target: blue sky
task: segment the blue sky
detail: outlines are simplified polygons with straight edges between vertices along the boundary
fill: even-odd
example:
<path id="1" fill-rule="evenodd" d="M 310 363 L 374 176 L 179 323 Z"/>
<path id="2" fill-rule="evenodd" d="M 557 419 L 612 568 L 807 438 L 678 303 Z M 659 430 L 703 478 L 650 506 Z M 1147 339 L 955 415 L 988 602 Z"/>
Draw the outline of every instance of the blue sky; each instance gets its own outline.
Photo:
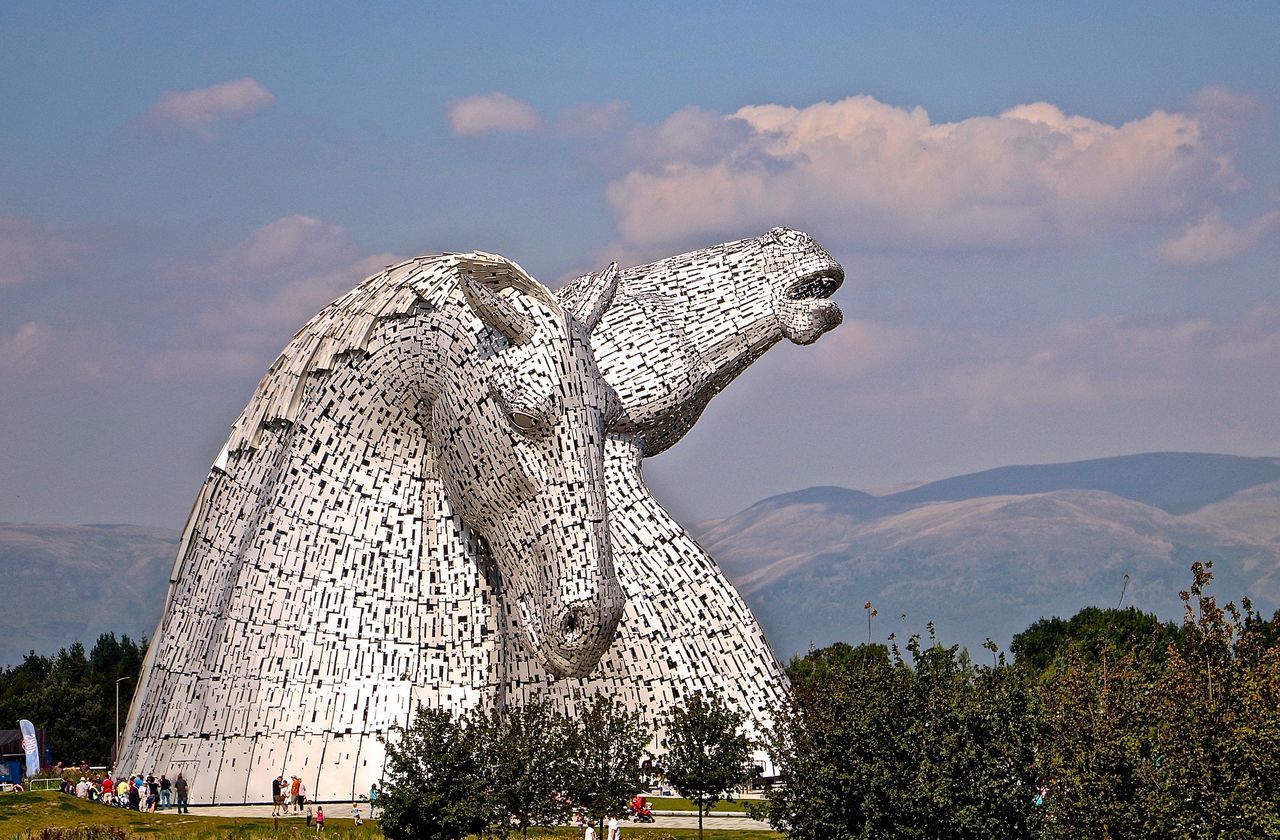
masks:
<path id="1" fill-rule="evenodd" d="M 1280 409 L 1280 151 L 1280 4 L 914 4 L 223 4 L 10 2 L 0 10 L 0 521 L 181 523 L 197 486 L 257 379 L 294 330 L 327 301 L 392 258 L 473 247 L 505 253 L 550 285 L 614 259 L 631 263 L 787 225 L 809 231 L 846 265 L 845 325 L 811 348 L 778 347 L 716 401 L 690 437 L 645 467 L 657 495 L 687 520 L 727 514 L 765 495 L 823 482 L 864 488 L 997 466 L 1169 449 L 1276 455 L 1275 421 Z"/>

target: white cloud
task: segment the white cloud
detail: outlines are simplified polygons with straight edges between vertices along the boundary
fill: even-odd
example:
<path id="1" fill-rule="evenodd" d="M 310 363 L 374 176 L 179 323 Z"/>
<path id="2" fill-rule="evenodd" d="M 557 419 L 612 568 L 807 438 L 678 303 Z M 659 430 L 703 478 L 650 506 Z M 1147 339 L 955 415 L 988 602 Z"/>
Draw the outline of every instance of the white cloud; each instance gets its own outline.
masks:
<path id="1" fill-rule="evenodd" d="M 87 251 L 87 244 L 70 234 L 52 229 L 31 219 L 18 216 L 0 216 L 0 287 L 13 286 L 33 281 L 49 272 L 65 268 Z"/>
<path id="2" fill-rule="evenodd" d="M 201 324 L 220 333 L 258 332 L 264 342 L 283 345 L 282 337 L 288 336 L 324 307 L 368 276 L 399 260 L 396 256 L 384 253 L 368 256 L 316 269 L 258 290 L 256 294 L 243 294 L 224 301 L 201 315 Z"/>
<path id="3" fill-rule="evenodd" d="M 296 213 L 264 224 L 233 242 L 195 256 L 147 255 L 139 240 L 117 230 L 78 232 L 75 264 L 111 265 L 112 254 L 122 249 L 135 249 L 133 268 L 149 275 L 146 295 L 122 295 L 101 310 L 82 318 L 72 311 L 66 321 L 51 327 L 39 320 L 29 320 L 10 335 L 0 334 L 0 374 L 23 386 L 44 387 L 44 383 L 144 377 L 160 381 L 256 377 L 263 372 L 291 335 L 320 309 L 370 275 L 402 259 L 390 253 L 368 254 L 344 227 Z M 37 256 L 45 254 L 30 243 L 68 238 L 24 219 L 0 218 L 0 267 L 32 262 L 2 258 L 34 251 Z M 76 283 L 100 283 L 116 275 L 113 269 L 99 277 L 93 272 L 79 272 L 59 294 L 78 294 Z M 23 248 L 5 244 L 17 239 Z M 47 261 L 36 267 L 47 273 Z"/>
<path id="4" fill-rule="evenodd" d="M 0 339 L 0 371 L 10 372 L 23 370 L 32 363 L 53 343 L 53 331 L 51 327 L 41 322 L 31 321 L 21 324 L 12 336 Z"/>
<path id="5" fill-rule="evenodd" d="M 264 345 L 278 344 L 314 314 L 365 277 L 400 259 L 390 254 L 364 254 L 345 228 L 300 214 L 284 217 L 259 227 L 216 257 L 207 273 L 211 282 L 226 289 L 198 318 L 201 325 L 219 335 L 238 334 L 242 340 L 254 333 Z"/>
<path id="6" fill-rule="evenodd" d="M 500 91 L 487 94 L 471 96 L 451 102 L 446 108 L 446 115 L 453 133 L 462 136 L 501 132 L 519 133 L 531 131 L 539 126 L 541 121 L 539 113 L 528 103 Z"/>
<path id="7" fill-rule="evenodd" d="M 1026 409 L 1045 408 L 1090 408 L 1107 403 L 1152 397 L 1168 391 L 1171 383 L 1160 377 L 1124 377 L 1083 364 L 1054 365 L 1034 354 L 1029 358 L 998 359 L 962 364 L 943 370 L 934 393 L 945 397 L 950 404 L 963 410 L 964 416 L 976 421 Z"/>
<path id="8" fill-rule="evenodd" d="M 293 214 L 260 226 L 221 255 L 214 269 L 230 282 L 243 282 L 247 277 L 236 275 L 267 276 L 276 271 L 292 275 L 330 266 L 355 254 L 358 249 L 344 228 L 301 214 Z"/>
<path id="9" fill-rule="evenodd" d="M 293 333 L 330 302 L 368 276 L 402 258 L 386 253 L 371 255 L 363 251 L 344 227 L 302 214 L 292 214 L 264 224 L 211 255 L 201 267 L 180 272 L 188 275 L 182 282 L 207 291 L 202 303 L 193 301 L 194 316 L 174 330 L 161 347 L 145 353 L 136 366 L 152 379 L 249 376 L 261 373 Z"/>
<path id="10" fill-rule="evenodd" d="M 181 91 L 166 91 L 135 123 L 139 128 L 170 138 L 190 135 L 206 142 L 215 140 L 219 128 L 227 121 L 244 121 L 270 106 L 275 100 L 274 95 L 255 79 L 247 77 L 198 89 Z"/>
<path id="11" fill-rule="evenodd" d="M 729 118 L 698 107 L 686 107 L 676 112 L 656 126 L 637 126 L 632 129 L 628 141 L 628 151 L 634 160 L 655 163 L 661 166 L 671 163 L 702 165 L 713 164 L 752 142 L 753 129 L 746 119 Z"/>
<path id="12" fill-rule="evenodd" d="M 1280 210 L 1268 212 L 1241 226 L 1235 226 L 1222 220 L 1220 210 L 1215 208 L 1203 217 L 1188 225 L 1181 234 L 1162 243 L 1157 249 L 1157 255 L 1167 262 L 1184 265 L 1198 265 L 1229 260 L 1254 246 L 1265 236 L 1280 229 Z"/>
<path id="13" fill-rule="evenodd" d="M 687 108 L 642 136 L 647 158 L 610 184 L 607 195 L 623 242 L 637 247 L 735 235 L 782 223 L 804 228 L 838 244 L 881 244 L 919 246 L 1015 245 L 1094 234 L 1146 221 L 1182 221 L 1241 186 L 1229 156 L 1203 133 L 1195 116 L 1158 111 L 1118 126 L 1067 114 L 1049 103 L 1024 104 L 999 115 L 936 124 L 922 108 L 899 108 L 865 95 L 798 108 L 775 105 L 749 105 L 728 116 Z"/>

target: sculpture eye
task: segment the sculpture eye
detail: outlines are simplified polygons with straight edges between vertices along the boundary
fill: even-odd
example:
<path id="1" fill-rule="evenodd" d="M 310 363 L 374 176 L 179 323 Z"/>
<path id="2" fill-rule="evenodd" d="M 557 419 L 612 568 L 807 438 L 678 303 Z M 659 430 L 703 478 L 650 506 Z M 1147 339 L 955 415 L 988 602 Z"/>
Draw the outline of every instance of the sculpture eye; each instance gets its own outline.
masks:
<path id="1" fill-rule="evenodd" d="M 534 415 L 518 410 L 514 410 L 509 413 L 509 420 L 512 426 L 518 431 L 524 434 L 535 434 L 543 431 L 543 423 Z"/>

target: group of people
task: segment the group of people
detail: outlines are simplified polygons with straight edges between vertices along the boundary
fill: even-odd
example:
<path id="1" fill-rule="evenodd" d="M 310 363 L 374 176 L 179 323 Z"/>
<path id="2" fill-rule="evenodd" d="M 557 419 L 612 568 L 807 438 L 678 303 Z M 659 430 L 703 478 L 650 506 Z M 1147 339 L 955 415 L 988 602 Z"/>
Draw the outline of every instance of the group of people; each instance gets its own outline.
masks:
<path id="1" fill-rule="evenodd" d="M 176 806 L 179 813 L 189 813 L 190 784 L 180 771 L 172 781 L 165 773 L 144 775 L 138 773 L 127 777 L 113 778 L 110 772 L 99 774 L 84 763 L 78 769 L 74 764 L 63 771 L 62 792 L 88 800 L 150 813 Z M 273 817 L 297 815 L 306 815 L 308 828 L 314 823 L 318 832 L 324 831 L 325 817 L 323 807 L 318 807 L 313 813 L 305 784 L 300 777 L 279 775 L 272 780 Z M 369 791 L 370 818 L 376 817 L 377 801 L 381 791 L 375 783 Z M 361 825 L 364 819 L 358 803 L 352 803 L 351 815 L 355 825 Z M 73 783 L 77 770 L 83 775 Z M 62 770 L 59 764 L 54 770 Z"/>
<path id="2" fill-rule="evenodd" d="M 619 821 L 616 815 L 609 815 L 606 825 L 606 832 L 605 837 L 601 840 L 621 840 L 621 831 Z M 597 836 L 593 825 L 590 822 L 586 822 L 583 840 L 597 840 Z"/>
<path id="3" fill-rule="evenodd" d="M 287 781 L 282 774 L 272 779 L 271 792 L 273 808 L 271 817 L 298 816 L 305 816 L 309 828 L 314 823 L 318 832 L 323 832 L 325 817 L 323 807 L 319 805 L 313 814 L 308 798 L 305 784 L 301 778 L 292 774 Z M 377 784 L 372 784 L 369 795 L 370 818 L 376 818 L 377 800 L 380 792 Z M 363 817 L 358 803 L 352 803 L 351 816 L 356 827 L 363 824 Z"/>
<path id="4" fill-rule="evenodd" d="M 301 779 L 295 775 L 291 776 L 288 782 L 282 774 L 273 779 L 271 784 L 273 809 L 271 816 L 275 817 L 302 814 L 307 802 L 307 793 L 305 785 Z"/>
<path id="5" fill-rule="evenodd" d="M 77 783 L 73 784 L 70 779 L 64 776 L 62 792 L 88 800 L 150 813 L 173 807 L 175 803 L 179 813 L 189 813 L 190 785 L 181 772 L 171 781 L 164 772 L 157 778 L 154 773 L 144 776 L 140 773 L 128 777 L 112 778 L 112 774 L 108 773 L 101 776 L 88 770 L 86 765 Z"/>

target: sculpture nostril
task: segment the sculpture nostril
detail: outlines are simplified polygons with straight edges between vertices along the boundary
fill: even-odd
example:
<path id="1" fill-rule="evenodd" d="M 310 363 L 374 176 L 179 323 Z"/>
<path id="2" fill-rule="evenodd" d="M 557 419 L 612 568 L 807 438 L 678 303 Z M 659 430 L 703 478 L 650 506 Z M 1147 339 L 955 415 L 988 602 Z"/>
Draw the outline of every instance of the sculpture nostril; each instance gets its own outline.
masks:
<path id="1" fill-rule="evenodd" d="M 566 609 L 561 618 L 559 624 L 561 644 L 575 647 L 586 641 L 596 623 L 589 609 L 582 606 L 575 606 Z"/>

